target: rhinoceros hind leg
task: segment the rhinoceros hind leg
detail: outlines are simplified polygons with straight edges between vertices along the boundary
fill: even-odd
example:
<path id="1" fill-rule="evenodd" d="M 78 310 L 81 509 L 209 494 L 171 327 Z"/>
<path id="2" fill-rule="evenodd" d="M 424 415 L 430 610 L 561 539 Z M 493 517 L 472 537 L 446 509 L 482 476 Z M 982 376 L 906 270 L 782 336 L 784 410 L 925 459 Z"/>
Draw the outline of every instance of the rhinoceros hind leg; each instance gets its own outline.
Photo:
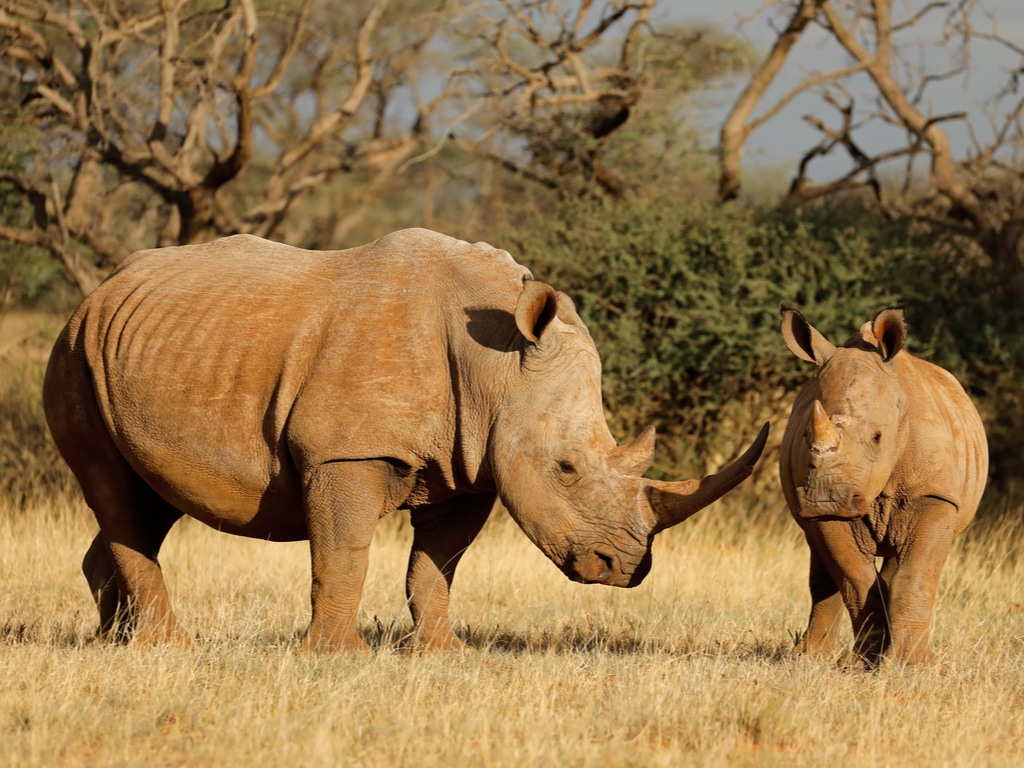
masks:
<path id="1" fill-rule="evenodd" d="M 442 505 L 414 510 L 411 515 L 414 537 L 409 560 L 406 584 L 406 592 L 413 620 L 412 649 L 419 652 L 465 650 L 466 646 L 452 631 L 449 616 L 449 596 L 454 574 L 462 555 L 479 533 L 491 512 L 495 499 L 493 494 L 460 496 Z"/>
<path id="2" fill-rule="evenodd" d="M 177 626 L 157 559 L 159 549 L 167 532 L 180 513 L 167 505 L 133 470 L 111 437 L 99 409 L 92 381 L 85 366 L 68 354 L 59 354 L 56 347 L 44 383 L 44 404 L 51 433 L 62 455 L 77 478 L 87 504 L 93 511 L 101 531 L 85 556 L 83 568 L 100 612 L 101 634 L 113 635 L 126 639 L 134 627 L 136 640 L 185 639 Z M 116 590 L 110 586 L 111 575 L 116 579 Z"/>
<path id="3" fill-rule="evenodd" d="M 181 513 L 166 503 L 122 462 L 124 472 L 115 472 L 108 463 L 105 481 L 93 487 L 83 486 L 101 529 L 86 555 L 82 566 L 100 613 L 100 634 L 121 641 L 131 640 L 142 643 L 171 642 L 190 644 L 190 639 L 179 626 L 174 615 L 158 559 L 158 554 L 166 535 Z"/>
<path id="4" fill-rule="evenodd" d="M 117 584 L 115 567 L 107 545 L 101 534 L 97 533 L 83 560 L 82 569 L 99 612 L 100 621 L 98 635 L 102 638 L 114 638 L 117 634 L 116 628 L 124 622 L 118 620 L 118 608 L 121 603 L 120 594 Z"/>
<path id="5" fill-rule="evenodd" d="M 169 602 L 156 558 L 168 531 L 182 514 L 147 488 L 143 492 L 134 494 L 135 502 L 130 518 L 136 522 L 144 542 L 142 550 L 151 565 L 142 567 L 151 571 L 155 564 L 159 582 L 155 587 L 157 600 L 140 599 L 128 586 L 123 587 L 110 547 L 105 539 L 103 531 L 97 534 L 83 560 L 82 568 L 99 612 L 99 637 L 124 642 L 133 639 L 143 642 L 169 640 L 187 644 L 190 640 L 178 627 Z M 137 609 L 140 604 L 148 606 L 143 613 L 141 630 L 137 631 L 141 613 Z M 119 531 L 123 526 L 119 522 L 113 527 Z M 160 594 L 164 596 L 164 607 L 160 603 Z M 136 479 L 136 486 L 142 486 L 142 480 Z"/>

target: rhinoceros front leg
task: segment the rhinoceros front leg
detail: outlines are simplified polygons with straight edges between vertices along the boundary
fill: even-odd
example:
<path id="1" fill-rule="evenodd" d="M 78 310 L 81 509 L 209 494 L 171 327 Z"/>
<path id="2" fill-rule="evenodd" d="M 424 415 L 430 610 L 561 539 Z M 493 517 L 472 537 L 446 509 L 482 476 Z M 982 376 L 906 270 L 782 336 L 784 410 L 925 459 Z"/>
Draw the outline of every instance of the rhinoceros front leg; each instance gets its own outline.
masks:
<path id="1" fill-rule="evenodd" d="M 932 497 L 917 501 L 908 511 L 913 522 L 895 556 L 888 558 L 881 572 L 881 578 L 888 585 L 889 597 L 890 643 L 884 654 L 887 658 L 910 664 L 924 663 L 932 659 L 934 655 L 930 647 L 930 627 L 939 578 L 949 553 L 954 533 L 955 507 L 947 502 Z"/>
<path id="2" fill-rule="evenodd" d="M 407 575 L 406 590 L 414 625 L 412 640 L 413 649 L 421 651 L 444 650 L 460 650 L 466 646 L 452 633 L 449 615 L 449 595 L 456 568 L 464 552 L 480 532 L 489 515 L 495 500 L 494 494 L 460 496 L 444 504 L 414 510 L 411 515 L 414 534 Z"/>
<path id="3" fill-rule="evenodd" d="M 357 632 L 357 615 L 368 564 L 368 553 L 377 521 L 383 516 L 395 510 L 408 493 L 411 481 L 389 462 L 382 460 L 329 462 L 317 467 L 307 478 L 304 491 L 304 502 L 311 554 L 311 622 L 302 646 L 303 650 L 323 652 L 369 648 Z"/>
<path id="4" fill-rule="evenodd" d="M 862 521 L 820 521 L 807 529 L 808 539 L 838 589 L 851 620 L 854 638 L 853 651 L 840 659 L 840 666 L 876 665 L 887 644 L 888 628 L 886 613 L 886 597 L 875 566 L 874 545 Z"/>
<path id="5" fill-rule="evenodd" d="M 836 658 L 840 651 L 840 627 L 846 612 L 843 598 L 822 559 L 815 550 L 814 545 L 808 536 L 810 552 L 809 585 L 812 604 L 807 628 L 794 649 L 794 654 L 804 654 L 815 657 L 827 657 Z"/>

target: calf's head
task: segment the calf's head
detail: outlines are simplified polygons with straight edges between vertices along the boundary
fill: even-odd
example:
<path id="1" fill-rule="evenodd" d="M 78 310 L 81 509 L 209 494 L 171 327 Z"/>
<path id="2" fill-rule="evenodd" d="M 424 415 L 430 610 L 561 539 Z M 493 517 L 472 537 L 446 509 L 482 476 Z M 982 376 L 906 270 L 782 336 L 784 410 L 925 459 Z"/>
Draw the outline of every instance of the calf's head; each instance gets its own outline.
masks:
<path id="1" fill-rule="evenodd" d="M 495 422 L 490 445 L 494 475 L 502 501 L 530 539 L 572 580 L 628 587 L 639 584 L 651 568 L 651 544 L 656 533 L 689 517 L 731 489 L 750 473 L 765 445 L 768 424 L 745 455 L 721 472 L 698 481 L 659 483 L 642 478 L 653 456 L 655 431 L 650 427 L 631 442 L 618 447 L 607 426 L 601 399 L 601 365 L 595 346 L 569 298 L 542 282 L 526 281 L 514 315 L 520 338 L 518 370 L 507 385 L 506 402 Z"/>
<path id="2" fill-rule="evenodd" d="M 805 320 L 797 310 L 783 308 L 782 334 L 790 350 L 798 357 L 819 366 L 815 378 L 796 400 L 789 430 L 802 430 L 802 438 L 788 443 L 798 499 L 797 514 L 806 519 L 834 518 L 851 519 L 866 515 L 892 475 L 899 449 L 903 399 L 893 361 L 905 343 L 906 327 L 902 308 L 883 309 L 872 321 L 864 324 L 841 348 L 836 348 Z"/>

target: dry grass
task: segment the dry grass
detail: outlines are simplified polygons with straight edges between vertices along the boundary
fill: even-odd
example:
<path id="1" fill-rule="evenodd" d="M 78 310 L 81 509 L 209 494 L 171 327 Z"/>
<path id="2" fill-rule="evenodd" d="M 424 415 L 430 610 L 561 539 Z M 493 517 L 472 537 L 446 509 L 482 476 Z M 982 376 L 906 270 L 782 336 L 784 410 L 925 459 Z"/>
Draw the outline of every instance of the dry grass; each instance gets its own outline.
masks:
<path id="1" fill-rule="evenodd" d="M 451 656 L 410 656 L 399 649 L 409 622 L 402 595 L 409 534 L 401 518 L 385 520 L 377 534 L 361 621 L 373 653 L 335 658 L 303 657 L 294 641 L 308 617 L 308 554 L 302 544 L 271 544 L 228 537 L 186 519 L 171 533 L 162 558 L 180 617 L 198 638 L 194 649 L 119 647 L 91 641 L 95 613 L 77 566 L 94 530 L 87 511 L 73 503 L 44 503 L 20 512 L 0 510 L 0 577 L 7 588 L 0 600 L 0 733 L 4 761 L 20 766 L 197 765 L 535 766 L 760 765 L 1018 765 L 1024 746 L 1024 566 L 1019 555 L 1020 524 L 1003 523 L 963 536 L 943 576 L 934 637 L 940 660 L 927 669 L 852 673 L 787 655 L 806 618 L 804 544 L 778 504 L 753 518 L 738 502 L 721 502 L 656 542 L 654 573 L 635 591 L 580 586 L 567 582 L 501 513 L 465 557 L 457 579 L 453 613 L 458 630 L 478 652 Z"/>
<path id="2" fill-rule="evenodd" d="M 69 477 L 45 442 L 38 401 L 39 366 L 60 323 L 7 315 L 0 325 L 0 581 L 0 766 L 224 765 L 489 766 L 822 765 L 1018 765 L 1024 748 L 1024 509 L 1014 508 L 971 528 L 958 542 L 941 584 L 933 639 L 940 659 L 926 669 L 851 673 L 787 655 L 808 611 L 805 545 L 774 490 L 755 501 L 734 493 L 684 525 L 658 537 L 653 574 L 635 591 L 570 584 L 503 514 L 496 514 L 459 568 L 452 611 L 458 632 L 478 650 L 464 655 L 410 656 L 400 649 L 410 623 L 402 594 L 410 535 L 403 518 L 385 519 L 375 541 L 360 623 L 373 653 L 331 658 L 300 656 L 295 639 L 308 621 L 309 565 L 305 544 L 267 544 L 225 536 L 186 519 L 172 531 L 161 556 L 179 616 L 197 639 L 193 649 L 121 647 L 91 641 L 96 615 L 78 566 L 95 529 L 88 512 L 68 494 Z"/>

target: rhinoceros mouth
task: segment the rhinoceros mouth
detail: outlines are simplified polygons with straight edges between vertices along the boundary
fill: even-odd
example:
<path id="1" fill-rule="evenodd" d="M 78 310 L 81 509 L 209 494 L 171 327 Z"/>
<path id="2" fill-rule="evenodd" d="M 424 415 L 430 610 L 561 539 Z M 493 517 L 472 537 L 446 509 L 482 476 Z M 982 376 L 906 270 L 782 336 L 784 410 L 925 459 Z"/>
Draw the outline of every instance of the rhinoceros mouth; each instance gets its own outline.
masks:
<path id="1" fill-rule="evenodd" d="M 581 583 L 600 583 L 607 584 L 612 578 L 616 569 L 613 557 L 607 554 L 593 551 L 578 556 L 574 554 L 570 556 L 563 569 L 571 580 Z"/>
<path id="2" fill-rule="evenodd" d="M 821 499 L 811 498 L 802 489 L 798 492 L 799 500 L 796 512 L 800 518 L 811 520 L 849 520 L 861 518 L 867 514 L 870 506 L 863 497 L 857 494 L 852 494 L 838 499 L 831 497 Z"/>
<path id="3" fill-rule="evenodd" d="M 603 585 L 629 588 L 639 585 L 651 570 L 651 558 L 649 550 L 642 556 L 635 568 L 629 570 L 620 557 L 602 549 L 596 549 L 591 551 L 578 554 L 571 554 L 561 569 L 569 579 L 578 583 Z"/>

